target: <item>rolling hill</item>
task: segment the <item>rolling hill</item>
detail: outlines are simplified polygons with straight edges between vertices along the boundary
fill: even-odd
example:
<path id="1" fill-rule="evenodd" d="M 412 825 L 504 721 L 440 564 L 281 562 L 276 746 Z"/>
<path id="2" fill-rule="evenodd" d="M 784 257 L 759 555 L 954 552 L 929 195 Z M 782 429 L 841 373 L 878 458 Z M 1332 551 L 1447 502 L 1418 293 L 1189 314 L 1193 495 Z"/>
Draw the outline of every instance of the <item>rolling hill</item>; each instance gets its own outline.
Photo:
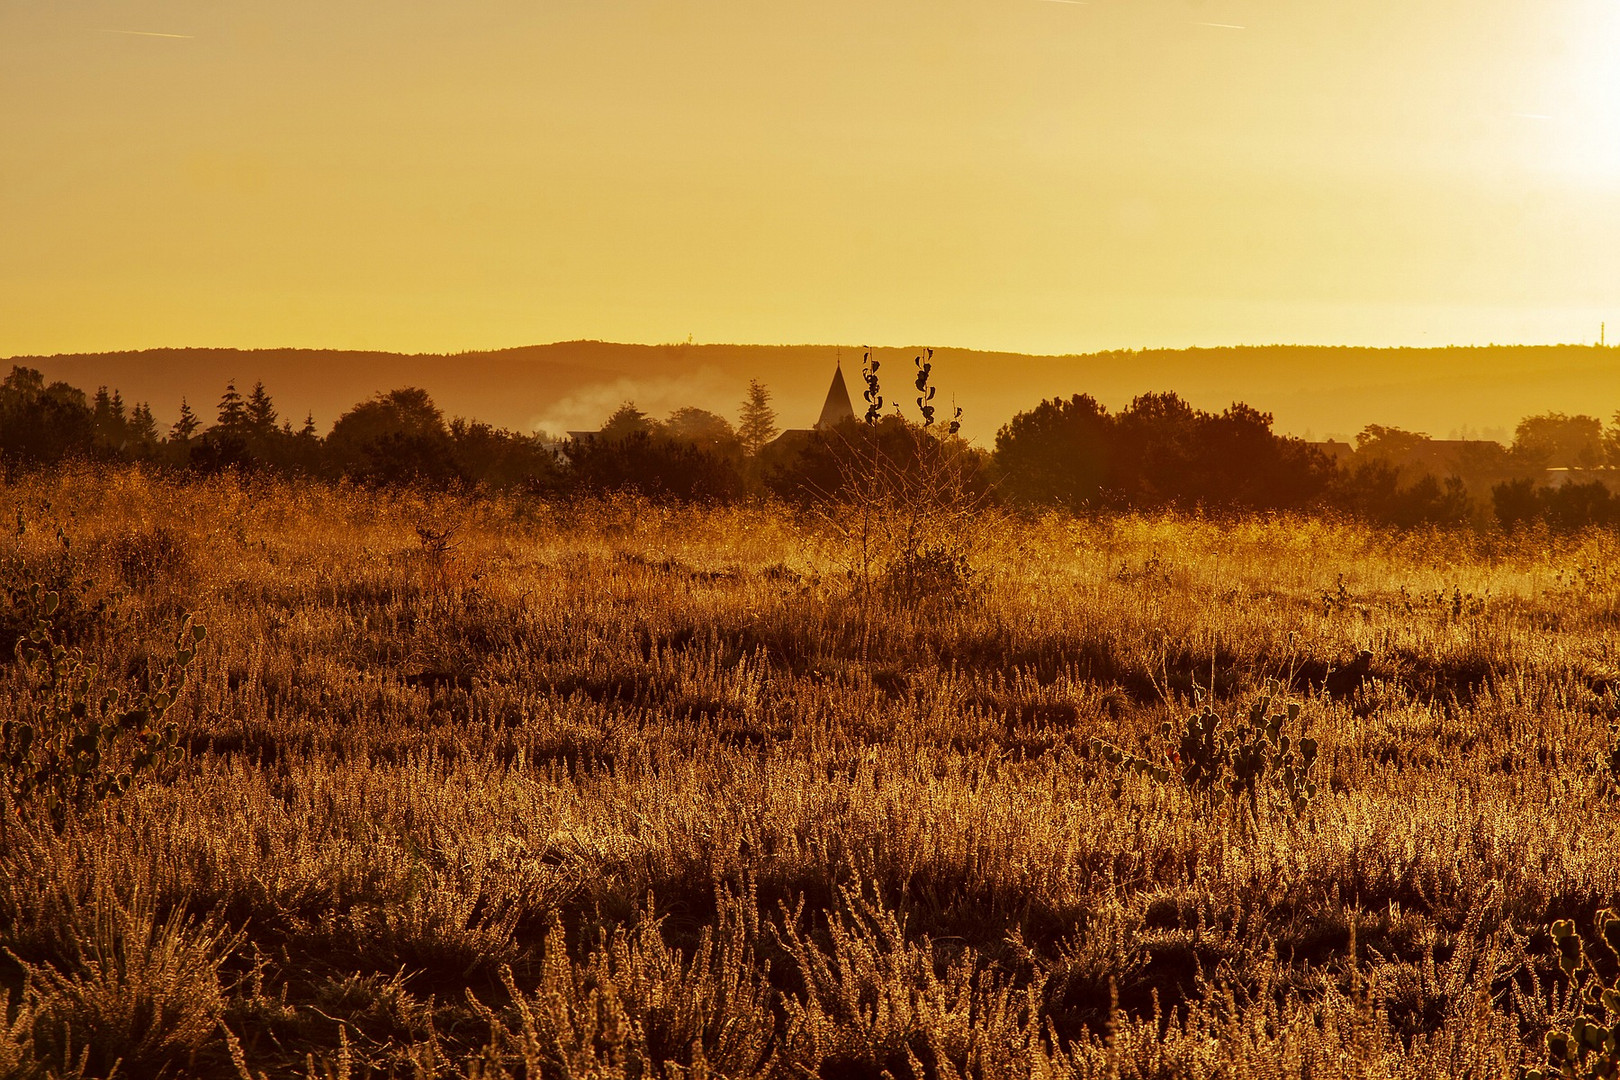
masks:
<path id="1" fill-rule="evenodd" d="M 127 402 L 147 401 L 165 425 L 174 417 L 183 396 L 206 420 L 229 379 L 243 391 L 261 379 L 284 416 L 296 424 L 311 412 L 323 433 L 342 411 L 376 392 L 404 385 L 424 386 L 448 415 L 481 419 L 507 428 L 553 432 L 592 427 L 626 399 L 659 416 L 688 403 L 733 416 L 751 377 L 769 386 L 782 426 L 807 426 L 816 418 L 833 366 L 841 360 L 855 392 L 863 349 L 849 346 L 643 345 L 577 341 L 448 355 L 293 349 L 183 348 L 8 358 L 3 367 L 21 363 L 90 391 L 102 385 L 119 389 Z M 1437 349 L 1294 346 L 1280 345 L 1107 352 L 1067 356 L 1039 356 L 942 348 L 934 353 L 934 382 L 947 409 L 953 398 L 964 407 L 964 432 L 984 444 L 1014 414 L 1047 397 L 1086 392 L 1115 409 L 1146 391 L 1173 390 L 1197 406 L 1217 410 L 1238 399 L 1274 414 L 1279 431 L 1314 436 L 1350 436 L 1370 422 L 1403 427 L 1443 437 L 1459 430 L 1505 438 L 1523 415 L 1554 410 L 1610 418 L 1620 406 L 1620 349 L 1578 345 L 1458 347 Z M 887 397 L 910 403 L 911 359 L 921 348 L 875 349 Z"/>

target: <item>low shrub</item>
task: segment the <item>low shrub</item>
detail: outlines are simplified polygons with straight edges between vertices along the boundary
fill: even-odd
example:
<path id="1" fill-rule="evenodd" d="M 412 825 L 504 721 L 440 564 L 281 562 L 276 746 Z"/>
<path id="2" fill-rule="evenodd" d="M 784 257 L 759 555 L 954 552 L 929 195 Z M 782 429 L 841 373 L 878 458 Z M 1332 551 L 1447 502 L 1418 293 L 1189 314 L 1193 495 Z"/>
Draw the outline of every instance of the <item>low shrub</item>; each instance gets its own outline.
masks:
<path id="1" fill-rule="evenodd" d="M 1091 739 L 1091 749 L 1109 763 L 1166 784 L 1177 775 L 1191 791 L 1218 804 L 1228 798 L 1246 803 L 1251 818 L 1258 817 L 1263 802 L 1276 805 L 1295 817 L 1303 813 L 1318 791 L 1311 776 L 1318 753 L 1318 741 L 1306 735 L 1296 739 L 1283 731 L 1284 724 L 1294 725 L 1301 713 L 1298 702 L 1282 706 L 1276 701 L 1277 683 L 1269 681 L 1263 694 L 1252 704 L 1247 717 L 1228 725 L 1206 701 L 1177 728 L 1167 719 L 1158 730 L 1168 746 L 1148 757 L 1132 753 L 1099 738 Z"/>
<path id="2" fill-rule="evenodd" d="M 1578 999 L 1583 1007 L 1566 1028 L 1552 1030 L 1546 1036 L 1547 1065 L 1525 1071 L 1525 1080 L 1548 1080 L 1559 1076 L 1573 1080 L 1614 1080 L 1620 1076 L 1620 913 L 1607 908 L 1597 914 L 1597 935 L 1591 948 L 1582 940 L 1572 920 L 1558 920 L 1550 929 L 1562 972 L 1580 990 Z"/>
<path id="3" fill-rule="evenodd" d="M 81 649 L 70 645 L 60 619 L 67 609 L 60 594 L 36 582 L 7 591 L 13 618 L 28 629 L 14 651 L 24 670 L 28 690 L 15 713 L 0 723 L 0 787 L 18 814 L 41 812 L 60 828 L 69 815 L 127 791 L 135 778 L 179 756 L 178 725 L 166 720 L 206 630 L 184 619 L 175 640 L 173 658 L 159 670 L 148 670 L 128 693 L 106 685 L 96 665 L 89 663 Z"/>

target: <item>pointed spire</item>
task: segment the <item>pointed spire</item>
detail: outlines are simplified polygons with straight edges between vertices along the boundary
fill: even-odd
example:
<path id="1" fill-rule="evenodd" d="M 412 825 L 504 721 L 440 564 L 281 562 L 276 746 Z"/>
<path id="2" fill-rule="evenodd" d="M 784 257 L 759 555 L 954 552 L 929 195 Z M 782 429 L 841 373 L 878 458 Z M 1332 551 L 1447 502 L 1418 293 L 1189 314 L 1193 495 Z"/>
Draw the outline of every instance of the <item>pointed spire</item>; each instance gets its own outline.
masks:
<path id="1" fill-rule="evenodd" d="M 835 372 L 819 418 L 815 425 L 816 429 L 829 429 L 847 420 L 854 420 L 855 416 L 847 388 L 842 374 L 840 361 Z"/>

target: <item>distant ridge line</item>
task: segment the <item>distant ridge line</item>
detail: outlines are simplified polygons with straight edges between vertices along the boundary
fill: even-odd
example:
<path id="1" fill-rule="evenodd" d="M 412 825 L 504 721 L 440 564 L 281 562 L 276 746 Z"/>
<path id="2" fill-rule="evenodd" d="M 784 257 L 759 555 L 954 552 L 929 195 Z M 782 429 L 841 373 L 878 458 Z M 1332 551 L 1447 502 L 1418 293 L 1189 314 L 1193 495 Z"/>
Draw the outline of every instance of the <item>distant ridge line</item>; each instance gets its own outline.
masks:
<path id="1" fill-rule="evenodd" d="M 752 377 L 768 383 L 782 427 L 809 426 L 815 421 L 839 352 L 858 358 L 865 346 L 800 344 L 632 343 L 580 340 L 445 353 L 299 347 L 169 346 L 101 352 L 11 356 L 0 362 L 0 376 L 19 363 L 90 392 L 102 385 L 120 390 L 127 402 L 147 402 L 166 426 L 184 397 L 206 420 L 229 379 L 242 391 L 262 379 L 284 418 L 314 414 L 322 430 L 356 402 L 400 386 L 421 386 L 446 412 L 518 430 L 591 428 L 626 399 L 657 413 L 692 404 L 733 418 Z M 1511 429 L 1523 416 L 1544 411 L 1612 415 L 1620 406 L 1620 349 L 1592 344 L 1387 346 L 1274 344 L 1133 348 L 1062 354 L 1019 353 L 935 346 L 934 380 L 942 395 L 963 407 L 964 434 L 988 446 L 1003 423 L 1046 399 L 1088 393 L 1113 410 L 1143 393 L 1172 391 L 1199 408 L 1218 411 L 1238 400 L 1273 415 L 1281 433 L 1350 436 L 1373 422 L 1443 436 L 1452 430 Z M 923 346 L 873 346 L 887 372 L 905 372 Z"/>

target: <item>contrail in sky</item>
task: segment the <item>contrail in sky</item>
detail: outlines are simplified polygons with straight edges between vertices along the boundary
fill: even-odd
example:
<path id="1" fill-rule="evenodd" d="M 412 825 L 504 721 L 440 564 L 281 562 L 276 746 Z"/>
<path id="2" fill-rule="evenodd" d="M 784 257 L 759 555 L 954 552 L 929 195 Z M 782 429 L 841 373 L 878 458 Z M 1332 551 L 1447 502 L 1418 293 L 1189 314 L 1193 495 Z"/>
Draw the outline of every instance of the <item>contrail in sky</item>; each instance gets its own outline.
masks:
<path id="1" fill-rule="evenodd" d="M 143 36 L 173 39 L 194 39 L 194 35 L 190 35 L 132 30 L 113 29 L 99 28 L 98 32 L 129 35 L 134 36 Z"/>
<path id="2" fill-rule="evenodd" d="M 1234 24 L 1229 24 L 1210 22 L 1199 22 L 1194 25 L 1216 28 L 1239 30 L 1247 30 L 1246 26 Z"/>
<path id="3" fill-rule="evenodd" d="M 1069 4 L 1077 6 L 1089 6 L 1089 0 L 1043 0 L 1047 2 Z"/>

